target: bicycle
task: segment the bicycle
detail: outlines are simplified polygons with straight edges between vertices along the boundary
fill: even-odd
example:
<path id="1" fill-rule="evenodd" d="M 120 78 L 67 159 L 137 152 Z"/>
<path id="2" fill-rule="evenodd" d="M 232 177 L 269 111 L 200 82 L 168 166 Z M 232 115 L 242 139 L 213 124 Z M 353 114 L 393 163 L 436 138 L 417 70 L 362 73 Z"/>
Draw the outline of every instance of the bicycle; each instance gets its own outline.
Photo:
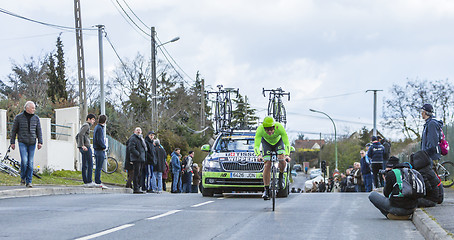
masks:
<path id="1" fill-rule="evenodd" d="M 272 151 L 271 154 L 271 160 L 270 158 L 271 164 L 271 168 L 270 175 L 271 173 L 270 186 L 270 193 L 272 200 L 272 211 L 275 211 L 276 203 L 276 197 L 287 197 L 289 193 L 289 169 L 290 169 L 287 165 L 286 169 L 287 173 L 287 177 L 283 175 L 283 179 L 285 186 L 282 190 L 278 183 L 278 178 L 276 175 L 279 168 L 279 160 L 275 151 Z"/>
<path id="2" fill-rule="evenodd" d="M 262 87 L 262 93 L 265 98 L 266 96 L 266 92 L 269 92 L 268 114 L 268 116 L 271 116 L 278 122 L 286 124 L 286 112 L 282 99 L 283 96 L 288 96 L 288 101 L 290 101 L 290 93 L 288 92 L 283 91 L 282 88 L 281 88 L 266 90 Z"/>
<path id="3" fill-rule="evenodd" d="M 440 179 L 443 183 L 443 187 L 448 188 L 454 185 L 454 163 L 449 161 L 445 161 L 441 163 L 437 162 L 436 167 L 436 172 Z"/>
<path id="4" fill-rule="evenodd" d="M 239 91 L 238 89 L 228 88 L 222 89 L 224 85 L 217 85 L 219 90 L 216 92 L 206 92 L 209 94 L 216 94 L 215 109 L 215 114 L 214 118 L 216 126 L 216 133 L 223 131 L 225 131 L 229 129 L 231 125 L 232 111 L 233 111 L 230 93 L 236 93 L 238 98 Z"/>
<path id="5" fill-rule="evenodd" d="M 110 156 L 108 156 L 106 160 L 107 160 L 107 168 L 106 170 L 103 166 L 102 169 L 102 170 L 104 173 L 111 174 L 117 171 L 118 167 L 118 162 L 114 157 Z M 92 157 L 93 161 L 93 166 L 97 167 L 96 166 L 96 160 L 94 154 L 94 150 L 93 153 Z M 107 156 L 108 151 L 107 149 L 106 154 Z"/>
<path id="6" fill-rule="evenodd" d="M 11 145 L 10 145 L 7 150 L 6 154 L 5 155 L 1 161 L 1 164 L 0 169 L 5 172 L 13 176 L 18 176 L 20 173 L 21 165 L 20 161 L 18 161 L 13 158 L 9 156 L 9 154 L 11 150 Z M 33 176 L 34 176 L 39 179 L 41 179 L 41 176 L 38 175 L 38 171 L 37 169 L 33 169 Z"/>

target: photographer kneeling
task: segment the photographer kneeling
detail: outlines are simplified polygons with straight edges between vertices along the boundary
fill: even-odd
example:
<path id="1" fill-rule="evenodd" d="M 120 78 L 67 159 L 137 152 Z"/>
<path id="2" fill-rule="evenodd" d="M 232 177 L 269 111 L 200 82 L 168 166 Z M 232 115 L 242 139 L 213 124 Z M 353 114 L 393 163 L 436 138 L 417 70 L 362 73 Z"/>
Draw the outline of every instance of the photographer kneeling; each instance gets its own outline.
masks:
<path id="1" fill-rule="evenodd" d="M 369 195 L 369 199 L 375 207 L 377 207 L 382 213 L 385 216 L 389 219 L 401 220 L 405 220 L 409 219 L 415 210 L 417 206 L 418 200 L 414 198 L 411 198 L 399 196 L 399 187 L 397 183 L 396 175 L 393 169 L 398 169 L 402 172 L 402 168 L 411 168 L 409 164 L 405 163 L 399 164 L 399 159 L 393 156 L 388 160 L 386 167 L 385 176 L 385 186 L 383 190 L 384 196 L 374 191 Z"/>

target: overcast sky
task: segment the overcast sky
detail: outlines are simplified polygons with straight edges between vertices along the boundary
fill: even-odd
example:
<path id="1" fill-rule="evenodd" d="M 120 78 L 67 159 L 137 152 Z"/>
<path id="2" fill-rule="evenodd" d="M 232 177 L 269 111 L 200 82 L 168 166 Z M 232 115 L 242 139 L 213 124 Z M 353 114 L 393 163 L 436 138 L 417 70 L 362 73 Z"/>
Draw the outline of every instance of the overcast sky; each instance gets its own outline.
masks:
<path id="1" fill-rule="evenodd" d="M 291 101 L 284 101 L 288 114 L 287 129 L 292 139 L 300 132 L 311 138 L 320 137 L 309 133 L 333 134 L 333 124 L 323 115 L 310 112 L 309 107 L 325 112 L 335 120 L 339 134 L 351 133 L 366 125 L 370 130 L 373 120 L 373 94 L 364 92 L 369 89 L 380 89 L 385 91 L 378 93 L 378 123 L 381 119 L 383 97 L 390 98 L 389 89 L 394 84 L 403 84 L 409 79 L 452 79 L 454 74 L 454 35 L 452 30 L 454 25 L 454 1 L 433 0 L 377 1 L 311 1 L 301 0 L 273 1 L 269 0 L 227 1 L 118 0 L 124 7 L 126 2 L 147 26 L 155 26 L 160 40 L 165 42 L 179 35 L 180 40 L 166 45 L 166 49 L 186 73 L 194 79 L 198 70 L 212 88 L 219 84 L 240 89 L 241 94 L 246 95 L 262 119 L 265 115 L 268 98 L 262 96 L 261 90 L 281 87 L 291 93 Z M 61 30 L 30 22 L 4 14 L 0 14 L 0 78 L 4 80 L 11 71 L 11 61 L 21 64 L 30 57 L 41 57 L 55 49 L 55 42 Z M 105 25 L 107 33 L 122 59 L 132 59 L 139 53 L 150 58 L 150 40 L 143 34 L 138 33 L 119 13 L 116 0 L 81 0 L 82 22 L 85 29 L 100 24 Z M 1 8 L 35 20 L 72 27 L 74 26 L 74 1 L 43 0 L 0 1 Z M 98 54 L 98 40 L 96 31 L 84 31 L 84 44 L 86 75 L 99 77 Z M 75 79 L 76 71 L 75 31 L 64 31 L 62 36 L 69 75 Z M 120 64 L 111 47 L 104 41 L 104 65 L 107 82 L 113 75 L 112 70 Z M 379 123 L 377 129 L 391 136 L 397 136 L 396 131 L 385 130 Z M 158 58 L 164 59 L 159 51 Z"/>

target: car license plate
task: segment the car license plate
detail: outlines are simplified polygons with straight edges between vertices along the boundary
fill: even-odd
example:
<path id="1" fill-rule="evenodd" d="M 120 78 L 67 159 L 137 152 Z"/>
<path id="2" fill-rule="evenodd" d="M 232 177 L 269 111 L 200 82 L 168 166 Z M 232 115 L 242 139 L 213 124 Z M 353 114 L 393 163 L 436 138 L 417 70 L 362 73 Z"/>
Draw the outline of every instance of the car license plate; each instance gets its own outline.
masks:
<path id="1" fill-rule="evenodd" d="M 230 177 L 233 178 L 256 178 L 256 173 L 246 173 L 236 172 L 232 172 Z"/>

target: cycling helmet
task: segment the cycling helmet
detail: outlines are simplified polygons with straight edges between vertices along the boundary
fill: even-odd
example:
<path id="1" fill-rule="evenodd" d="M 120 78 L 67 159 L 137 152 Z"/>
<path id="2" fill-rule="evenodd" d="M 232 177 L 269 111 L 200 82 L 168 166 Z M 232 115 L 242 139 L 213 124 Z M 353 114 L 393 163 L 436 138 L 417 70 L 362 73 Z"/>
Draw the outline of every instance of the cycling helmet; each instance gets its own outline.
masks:
<path id="1" fill-rule="evenodd" d="M 273 118 L 270 116 L 268 116 L 264 118 L 263 123 L 263 127 L 268 128 L 266 127 L 271 127 L 275 126 L 275 122 Z"/>

